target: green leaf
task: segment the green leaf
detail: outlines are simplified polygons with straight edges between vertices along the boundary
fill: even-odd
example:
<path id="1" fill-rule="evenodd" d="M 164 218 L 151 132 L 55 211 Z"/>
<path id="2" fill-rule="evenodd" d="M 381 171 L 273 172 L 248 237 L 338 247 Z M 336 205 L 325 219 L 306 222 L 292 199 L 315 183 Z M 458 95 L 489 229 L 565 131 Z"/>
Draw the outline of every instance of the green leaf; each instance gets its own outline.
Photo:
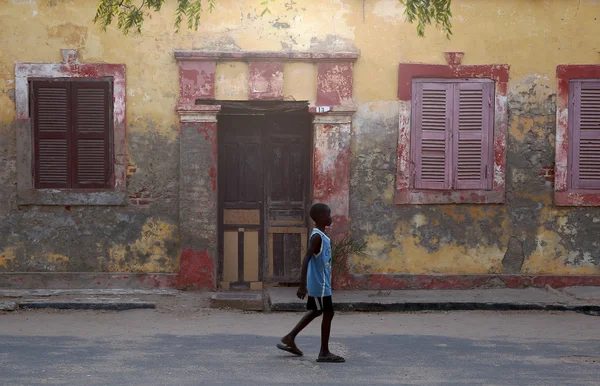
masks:
<path id="1" fill-rule="evenodd" d="M 334 264 L 339 261 L 347 257 L 352 255 L 360 257 L 367 257 L 368 255 L 366 252 L 367 247 L 367 243 L 359 240 L 348 235 L 341 239 L 342 240 L 332 242 L 332 259 Z"/>
<path id="2" fill-rule="evenodd" d="M 263 9 L 260 16 L 262 17 L 263 16 L 267 13 L 269 13 L 270 15 L 271 12 L 269 8 L 269 3 L 271 3 L 275 0 L 265 0 L 260 3 L 260 4 L 263 8 Z"/>
<path id="3" fill-rule="evenodd" d="M 439 30 L 449 39 L 452 34 L 451 14 L 451 0 L 399 0 L 405 7 L 405 18 L 410 24 L 417 23 L 416 29 L 418 37 L 425 37 L 425 27 L 433 25 Z"/>

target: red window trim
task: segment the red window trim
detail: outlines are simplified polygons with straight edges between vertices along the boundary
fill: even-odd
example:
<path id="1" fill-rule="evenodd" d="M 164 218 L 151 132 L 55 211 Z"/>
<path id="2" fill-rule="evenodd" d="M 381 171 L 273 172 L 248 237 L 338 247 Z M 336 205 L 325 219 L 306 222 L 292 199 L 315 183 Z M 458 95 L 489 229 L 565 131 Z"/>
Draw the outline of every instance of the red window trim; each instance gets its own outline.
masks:
<path id="1" fill-rule="evenodd" d="M 571 119 L 568 108 L 569 104 L 569 86 L 571 80 L 600 80 L 600 65 L 558 65 L 556 72 L 558 87 L 557 96 L 556 123 L 557 121 L 556 134 L 556 143 L 555 166 L 554 202 L 556 206 L 600 206 L 600 191 L 580 190 L 570 188 L 568 181 L 570 175 L 569 171 L 571 164 L 571 160 L 569 155 L 570 147 L 570 127 L 572 127 Z"/>
<path id="2" fill-rule="evenodd" d="M 428 82 L 437 83 L 458 83 L 462 82 L 477 83 L 487 83 L 494 79 L 488 78 L 476 78 L 460 77 L 455 78 L 446 79 L 442 78 L 416 78 L 412 79 L 411 83 L 430 83 Z"/>
<path id="3" fill-rule="evenodd" d="M 415 204 L 490 203 L 504 203 L 505 186 L 507 115 L 507 96 L 509 73 L 510 66 L 506 65 L 439 65 L 408 63 L 400 63 L 399 68 L 399 82 L 398 95 L 400 107 L 398 149 L 398 164 L 397 171 L 395 203 L 399 205 Z M 485 78 L 494 80 L 495 85 L 494 100 L 494 124 L 493 157 L 494 162 L 492 186 L 492 190 L 418 190 L 411 187 L 411 142 L 410 137 L 412 100 L 412 80 L 420 78 L 457 80 L 463 78 Z"/>

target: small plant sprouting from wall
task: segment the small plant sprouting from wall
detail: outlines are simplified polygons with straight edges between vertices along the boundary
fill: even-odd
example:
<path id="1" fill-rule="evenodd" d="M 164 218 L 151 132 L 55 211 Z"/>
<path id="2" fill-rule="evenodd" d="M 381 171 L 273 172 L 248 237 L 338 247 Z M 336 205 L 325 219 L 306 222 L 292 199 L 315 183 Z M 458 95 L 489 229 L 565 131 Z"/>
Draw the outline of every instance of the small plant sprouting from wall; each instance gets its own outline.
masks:
<path id="1" fill-rule="evenodd" d="M 347 235 L 338 241 L 332 241 L 332 265 L 334 274 L 344 274 L 348 267 L 347 263 L 349 257 L 353 255 L 359 257 L 368 257 L 367 248 L 367 243 L 349 235 Z"/>

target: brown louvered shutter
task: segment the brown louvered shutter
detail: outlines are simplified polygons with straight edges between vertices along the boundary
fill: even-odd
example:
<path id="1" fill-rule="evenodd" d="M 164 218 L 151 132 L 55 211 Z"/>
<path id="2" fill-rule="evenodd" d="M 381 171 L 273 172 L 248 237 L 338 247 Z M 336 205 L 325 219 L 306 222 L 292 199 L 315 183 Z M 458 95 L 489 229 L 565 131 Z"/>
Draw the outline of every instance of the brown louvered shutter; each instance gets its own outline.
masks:
<path id="1" fill-rule="evenodd" d="M 449 189 L 451 180 L 450 171 L 450 133 L 452 106 L 451 102 L 452 92 L 452 83 L 418 83 L 413 84 L 413 125 L 411 147 L 414 172 L 414 186 L 418 189 Z"/>
<path id="2" fill-rule="evenodd" d="M 571 106 L 573 113 L 570 124 L 572 129 L 569 134 L 569 147 L 571 154 L 571 187 L 575 189 L 600 189 L 600 81 L 571 81 L 570 86 Z"/>
<path id="3" fill-rule="evenodd" d="M 32 83 L 33 114 L 34 140 L 34 173 L 35 187 L 40 189 L 47 188 L 66 188 L 70 187 L 71 174 L 70 169 L 71 160 L 70 153 L 71 137 L 71 113 L 70 104 L 71 96 L 70 83 L 62 81 L 37 81 Z"/>
<path id="4" fill-rule="evenodd" d="M 73 178 L 72 183 L 74 188 L 103 188 L 108 187 L 111 168 L 110 157 L 110 107 L 110 82 L 90 81 L 86 82 L 73 82 L 73 140 L 72 149 L 74 158 L 73 167 Z"/>
<path id="5" fill-rule="evenodd" d="M 491 189 L 491 164 L 493 129 L 493 80 L 475 80 L 471 82 L 462 82 L 454 84 L 454 99 L 452 134 L 454 189 Z"/>

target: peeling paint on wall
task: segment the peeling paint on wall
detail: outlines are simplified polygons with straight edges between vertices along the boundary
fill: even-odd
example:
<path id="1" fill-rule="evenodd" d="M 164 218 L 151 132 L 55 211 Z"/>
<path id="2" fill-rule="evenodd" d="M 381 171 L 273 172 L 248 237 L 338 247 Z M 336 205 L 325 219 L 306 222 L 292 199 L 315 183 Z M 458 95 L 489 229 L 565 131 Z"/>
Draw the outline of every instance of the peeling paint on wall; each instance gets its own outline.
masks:
<path id="1" fill-rule="evenodd" d="M 79 26 L 69 22 L 48 28 L 48 38 L 53 39 L 57 39 L 68 46 L 72 47 L 83 48 L 87 39 L 87 28 Z"/>
<path id="2" fill-rule="evenodd" d="M 248 81 L 249 79 L 249 70 L 248 63 L 236 62 L 217 63 L 216 71 L 215 98 L 218 100 L 247 100 L 249 93 Z"/>
<path id="3" fill-rule="evenodd" d="M 286 63 L 284 69 L 284 100 L 297 100 L 299 101 L 306 100 L 313 104 L 316 99 L 316 88 L 317 82 L 316 65 L 313 63 Z"/>
<path id="4" fill-rule="evenodd" d="M 27 263 L 27 269 L 33 271 L 51 272 L 58 271 L 66 271 L 66 263 L 68 263 L 69 259 L 67 256 L 59 254 L 53 253 L 44 253 L 32 255 Z"/>
<path id="5" fill-rule="evenodd" d="M 139 238 L 133 243 L 122 245 L 114 245 L 108 249 L 109 256 L 108 267 L 109 271 L 116 272 L 142 272 L 146 273 L 165 272 L 174 272 L 177 268 L 174 263 L 169 257 L 169 243 L 173 247 L 178 244 L 175 226 L 155 219 L 147 219 L 143 226 Z"/>
<path id="6" fill-rule="evenodd" d="M 5 248 L 0 254 L 0 265 L 4 268 L 9 268 L 9 265 L 16 259 L 16 255 L 14 250 L 11 248 Z"/>

